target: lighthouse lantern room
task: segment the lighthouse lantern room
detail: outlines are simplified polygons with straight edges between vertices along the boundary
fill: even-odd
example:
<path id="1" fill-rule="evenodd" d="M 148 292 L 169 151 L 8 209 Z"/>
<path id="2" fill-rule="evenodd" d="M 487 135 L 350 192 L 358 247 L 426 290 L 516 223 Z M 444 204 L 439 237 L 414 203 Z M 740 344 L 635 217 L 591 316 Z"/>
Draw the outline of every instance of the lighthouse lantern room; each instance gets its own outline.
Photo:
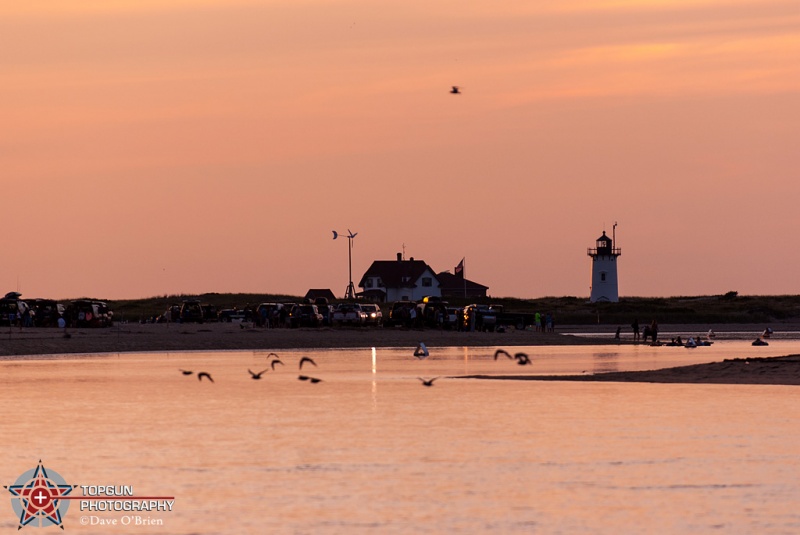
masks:
<path id="1" fill-rule="evenodd" d="M 615 247 L 615 222 L 613 231 L 614 238 L 609 238 L 604 231 L 601 237 L 597 239 L 595 248 L 589 248 L 587 253 L 592 259 L 592 273 L 590 302 L 619 302 L 617 266 L 617 259 L 621 254 L 621 249 Z"/>

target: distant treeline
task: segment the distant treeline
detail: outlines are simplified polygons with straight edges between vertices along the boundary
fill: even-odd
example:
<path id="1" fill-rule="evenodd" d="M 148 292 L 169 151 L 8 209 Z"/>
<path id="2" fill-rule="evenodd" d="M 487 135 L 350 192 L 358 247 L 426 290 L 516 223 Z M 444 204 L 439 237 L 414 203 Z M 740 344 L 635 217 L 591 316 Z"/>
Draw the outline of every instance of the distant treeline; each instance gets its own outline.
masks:
<path id="1" fill-rule="evenodd" d="M 502 304 L 507 312 L 530 312 L 553 313 L 557 325 L 579 325 L 590 324 L 627 325 L 638 318 L 641 323 L 655 319 L 662 324 L 691 323 L 765 323 L 800 322 L 800 295 L 768 296 L 740 296 L 734 291 L 723 295 L 656 298 L 634 297 L 621 298 L 618 303 L 589 303 L 588 298 L 568 297 L 548 297 L 532 299 L 504 298 L 469 299 L 457 298 L 446 298 L 453 306 L 463 306 L 471 303 L 486 304 Z M 230 294 L 208 293 L 199 295 L 169 295 L 141 299 L 111 301 L 111 306 L 115 314 L 115 320 L 136 321 L 161 314 L 171 305 L 179 304 L 186 299 L 198 299 L 204 303 L 215 305 L 218 310 L 235 307 L 240 309 L 266 302 L 282 302 L 303 303 L 303 298 L 299 296 L 267 294 Z M 388 309 L 391 303 L 383 303 L 384 314 Z"/>

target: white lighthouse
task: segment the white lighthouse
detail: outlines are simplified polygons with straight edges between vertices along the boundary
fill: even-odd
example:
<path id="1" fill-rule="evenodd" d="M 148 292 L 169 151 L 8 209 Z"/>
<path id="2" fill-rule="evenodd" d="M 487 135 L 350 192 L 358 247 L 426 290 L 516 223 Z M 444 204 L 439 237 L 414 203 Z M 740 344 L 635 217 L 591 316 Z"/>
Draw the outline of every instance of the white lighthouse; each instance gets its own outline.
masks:
<path id="1" fill-rule="evenodd" d="M 614 239 L 608 237 L 604 230 L 602 236 L 597 239 L 595 248 L 589 248 L 587 253 L 592 259 L 592 274 L 590 302 L 619 302 L 617 266 L 617 259 L 621 254 L 621 249 L 615 247 Z M 615 222 L 614 231 L 616 226 Z"/>

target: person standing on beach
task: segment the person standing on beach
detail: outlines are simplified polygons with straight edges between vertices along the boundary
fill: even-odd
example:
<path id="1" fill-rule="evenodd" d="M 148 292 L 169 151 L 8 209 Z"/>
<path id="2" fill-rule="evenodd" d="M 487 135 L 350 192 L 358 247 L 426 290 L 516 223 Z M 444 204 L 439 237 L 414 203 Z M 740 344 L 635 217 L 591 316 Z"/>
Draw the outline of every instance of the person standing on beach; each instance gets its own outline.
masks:
<path id="1" fill-rule="evenodd" d="M 636 318 L 632 324 L 631 326 L 633 330 L 634 342 L 638 342 L 640 340 L 639 325 L 638 318 Z"/>
<path id="2" fill-rule="evenodd" d="M 656 320 L 654 319 L 651 324 L 651 334 L 652 340 L 654 344 L 657 342 L 658 338 L 658 325 Z"/>

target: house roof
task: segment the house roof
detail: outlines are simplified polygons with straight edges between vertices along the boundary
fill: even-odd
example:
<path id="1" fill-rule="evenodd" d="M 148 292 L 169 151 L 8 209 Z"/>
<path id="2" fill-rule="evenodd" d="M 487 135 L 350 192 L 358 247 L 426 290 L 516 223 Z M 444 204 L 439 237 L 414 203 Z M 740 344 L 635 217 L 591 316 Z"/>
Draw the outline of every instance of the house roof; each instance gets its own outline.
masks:
<path id="1" fill-rule="evenodd" d="M 366 279 L 370 277 L 380 277 L 383 287 L 388 288 L 414 287 L 417 280 L 424 274 L 427 269 L 435 279 L 434 271 L 424 261 L 411 259 L 411 260 L 375 260 L 362 277 L 358 285 L 364 288 Z"/>
<path id="2" fill-rule="evenodd" d="M 436 276 L 439 281 L 441 290 L 453 289 L 482 290 L 488 290 L 488 287 L 464 278 L 458 275 L 454 275 L 446 271 L 437 274 Z"/>
<path id="3" fill-rule="evenodd" d="M 334 293 L 329 289 L 309 289 L 305 296 L 306 299 L 315 299 L 318 297 L 324 297 L 330 300 L 336 299 Z"/>

